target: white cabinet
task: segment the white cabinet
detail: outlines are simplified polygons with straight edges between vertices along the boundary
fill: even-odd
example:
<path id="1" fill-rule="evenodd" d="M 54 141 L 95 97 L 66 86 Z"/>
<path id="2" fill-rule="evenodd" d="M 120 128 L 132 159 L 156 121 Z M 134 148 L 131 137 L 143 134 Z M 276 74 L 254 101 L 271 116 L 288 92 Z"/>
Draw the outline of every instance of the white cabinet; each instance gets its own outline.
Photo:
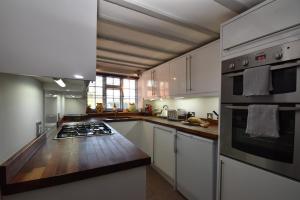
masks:
<path id="1" fill-rule="evenodd" d="M 163 173 L 163 175 L 166 175 L 168 179 L 171 179 L 169 181 L 173 182 L 175 179 L 175 141 L 176 131 L 177 130 L 168 128 L 161 126 L 154 126 L 154 147 L 153 152 L 154 150 L 153 160 L 154 166 L 159 169 L 159 171 Z"/>
<path id="2" fill-rule="evenodd" d="M 143 92 L 143 98 L 148 99 L 150 99 L 154 97 L 154 86 L 155 88 L 153 77 L 153 70 L 147 70 L 149 71 L 145 71 L 142 75 L 142 80 L 140 81 L 143 81 L 143 89 L 142 94 Z"/>
<path id="3" fill-rule="evenodd" d="M 220 46 L 220 41 L 218 40 L 200 48 L 193 52 L 189 56 L 190 61 L 189 70 L 189 92 L 192 94 L 200 94 L 203 96 L 207 95 L 212 96 L 218 96 L 220 92 L 221 82 L 221 67 Z"/>
<path id="4" fill-rule="evenodd" d="M 187 199 L 192 200 L 215 200 L 216 176 L 216 159 L 217 154 L 216 149 L 216 143 L 212 140 L 206 139 L 201 137 L 195 136 L 181 132 L 177 132 L 177 149 L 176 159 L 177 167 L 177 188 Z"/>
<path id="5" fill-rule="evenodd" d="M 220 43 L 220 40 L 217 40 L 196 50 L 181 57 L 177 58 L 170 62 L 170 96 L 187 96 L 197 94 L 203 96 L 218 96 L 220 91 L 221 73 Z"/>
<path id="6" fill-rule="evenodd" d="M 218 199 L 225 200 L 236 200 L 240 199 L 247 200 L 284 200 L 282 199 L 291 200 L 298 200 L 300 196 L 300 183 L 292 180 L 266 171 L 243 163 L 234 160 L 226 157 L 221 156 L 220 159 L 221 159 L 220 180 L 220 190 L 219 195 L 222 196 Z"/>
<path id="7" fill-rule="evenodd" d="M 183 56 L 175 59 L 170 62 L 170 71 L 169 75 L 170 89 L 170 95 L 172 96 L 176 96 L 183 95 L 187 94 L 188 90 L 187 85 L 188 79 L 187 75 L 188 75 L 187 71 L 188 65 L 188 58 L 187 56 Z"/>
<path id="8" fill-rule="evenodd" d="M 140 139 L 141 125 L 139 122 L 141 121 L 128 121 L 124 122 L 110 122 L 108 123 L 111 127 L 124 136 L 130 141 L 134 144 L 138 146 Z"/>
<path id="9" fill-rule="evenodd" d="M 165 63 L 155 68 L 154 69 L 155 73 L 153 74 L 157 75 L 155 77 L 156 87 L 156 93 L 158 97 L 167 97 L 170 95 L 169 90 L 169 63 Z"/>
<path id="10" fill-rule="evenodd" d="M 0 57 L 1 63 L 0 68 L 0 72 L 7 73 L 30 75 L 69 78 L 74 78 L 75 73 L 81 75 L 87 80 L 94 80 L 96 75 L 96 43 L 97 34 L 97 0 L 77 0 L 73 1 L 69 0 L 25 0 L 21 1 L 17 0 L 0 0 Z"/>
<path id="11" fill-rule="evenodd" d="M 141 150 L 142 150 L 150 156 L 151 158 L 153 158 L 153 138 L 154 128 L 155 125 L 151 123 L 143 121 L 140 121 L 142 129 L 140 131 L 140 137 L 138 146 L 139 146 Z M 152 163 L 153 161 L 153 159 L 152 159 Z"/>
<path id="12" fill-rule="evenodd" d="M 300 14 L 299 10 L 300 6 L 300 0 L 269 0 L 230 20 L 221 25 L 222 50 L 227 50 L 231 48 L 260 38 L 271 34 L 300 24 Z"/>

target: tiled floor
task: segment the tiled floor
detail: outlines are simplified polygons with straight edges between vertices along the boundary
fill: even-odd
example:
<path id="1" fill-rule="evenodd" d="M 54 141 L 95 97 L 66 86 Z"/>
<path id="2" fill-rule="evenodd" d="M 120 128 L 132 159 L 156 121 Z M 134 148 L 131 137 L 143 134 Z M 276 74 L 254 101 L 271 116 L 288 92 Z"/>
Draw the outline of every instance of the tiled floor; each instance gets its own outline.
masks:
<path id="1" fill-rule="evenodd" d="M 147 167 L 147 200 L 186 200 L 184 197 L 174 190 L 172 186 L 155 171 L 154 170 L 153 168 L 149 167 Z"/>

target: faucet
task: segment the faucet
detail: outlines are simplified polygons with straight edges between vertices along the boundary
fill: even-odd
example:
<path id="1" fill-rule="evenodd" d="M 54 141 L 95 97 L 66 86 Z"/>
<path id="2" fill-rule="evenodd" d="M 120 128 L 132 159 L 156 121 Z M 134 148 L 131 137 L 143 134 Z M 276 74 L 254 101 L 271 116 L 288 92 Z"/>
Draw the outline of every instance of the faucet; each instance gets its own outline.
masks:
<path id="1" fill-rule="evenodd" d="M 116 104 L 114 102 L 113 106 L 112 111 L 113 109 L 115 120 L 117 118 L 117 114 L 118 112 Z"/>

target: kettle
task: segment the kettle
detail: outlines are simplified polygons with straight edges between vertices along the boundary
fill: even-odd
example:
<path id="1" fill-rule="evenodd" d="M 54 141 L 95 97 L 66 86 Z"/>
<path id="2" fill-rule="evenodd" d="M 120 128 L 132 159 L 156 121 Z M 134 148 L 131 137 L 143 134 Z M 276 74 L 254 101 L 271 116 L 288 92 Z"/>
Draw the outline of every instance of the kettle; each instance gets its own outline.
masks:
<path id="1" fill-rule="evenodd" d="M 167 118 L 168 114 L 168 106 L 166 105 L 164 105 L 161 113 L 161 117 L 166 118 Z"/>

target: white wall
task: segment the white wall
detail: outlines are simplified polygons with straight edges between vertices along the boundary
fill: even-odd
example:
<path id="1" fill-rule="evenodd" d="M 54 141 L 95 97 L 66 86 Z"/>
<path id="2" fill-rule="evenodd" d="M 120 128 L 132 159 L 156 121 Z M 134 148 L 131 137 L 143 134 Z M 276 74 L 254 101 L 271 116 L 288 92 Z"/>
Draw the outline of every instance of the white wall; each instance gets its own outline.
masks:
<path id="1" fill-rule="evenodd" d="M 86 112 L 87 99 L 85 98 L 65 98 L 64 109 L 64 113 L 65 115 L 72 114 L 85 114 Z"/>
<path id="2" fill-rule="evenodd" d="M 150 103 L 153 107 L 153 109 L 162 109 L 163 105 L 168 105 L 169 109 L 184 109 L 187 111 L 195 112 L 195 116 L 205 118 L 207 117 L 207 113 L 212 113 L 213 109 L 214 110 L 218 113 L 219 113 L 219 97 L 202 97 L 200 98 L 195 98 L 175 99 L 167 99 L 151 101 L 148 100 L 144 102 L 144 104 L 148 104 Z M 216 119 L 216 116 L 213 117 Z"/>
<path id="3" fill-rule="evenodd" d="M 0 164 L 6 160 L 36 137 L 36 127 L 35 123 L 38 121 L 43 121 L 43 91 L 41 83 L 33 78 L 21 76 L 1 74 L 0 72 L 0 141 Z"/>

